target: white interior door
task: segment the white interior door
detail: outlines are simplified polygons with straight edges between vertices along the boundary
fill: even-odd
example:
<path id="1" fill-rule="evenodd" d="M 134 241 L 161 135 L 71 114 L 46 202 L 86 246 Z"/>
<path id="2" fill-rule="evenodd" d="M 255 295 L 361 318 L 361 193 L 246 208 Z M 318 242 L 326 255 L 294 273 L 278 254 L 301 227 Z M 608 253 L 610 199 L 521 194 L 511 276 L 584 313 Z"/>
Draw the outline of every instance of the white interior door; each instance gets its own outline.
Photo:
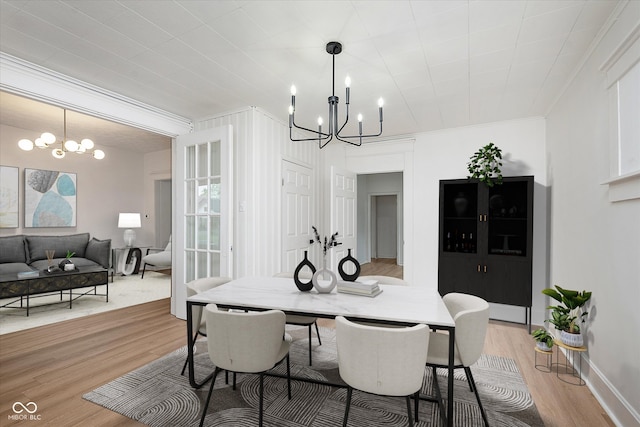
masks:
<path id="1" fill-rule="evenodd" d="M 198 278 L 218 276 L 230 276 L 232 271 L 232 223 L 232 177 L 233 169 L 232 126 L 223 126 L 218 128 L 205 130 L 177 137 L 174 147 L 174 183 L 173 200 L 174 210 L 172 266 L 172 313 L 182 319 L 186 319 L 186 283 Z"/>
<path id="2" fill-rule="evenodd" d="M 288 161 L 282 160 L 282 205 L 281 209 L 283 237 L 282 248 L 282 263 L 281 267 L 283 272 L 294 272 L 297 266 L 304 257 L 304 251 L 309 248 L 309 241 L 313 237 L 311 229 L 312 223 L 312 190 L 312 169 Z"/>
<path id="3" fill-rule="evenodd" d="M 355 173 L 331 167 L 331 226 L 329 235 L 337 231 L 339 234 L 338 241 L 342 244 L 331 250 L 331 263 L 329 267 L 332 271 L 337 272 L 337 268 L 339 260 L 346 256 L 349 249 L 351 249 L 351 254 L 355 257 L 357 253 L 356 248 L 357 212 L 356 208 L 357 196 L 357 177 Z M 352 263 L 346 263 L 344 269 L 346 273 L 351 274 L 355 271 Z"/>

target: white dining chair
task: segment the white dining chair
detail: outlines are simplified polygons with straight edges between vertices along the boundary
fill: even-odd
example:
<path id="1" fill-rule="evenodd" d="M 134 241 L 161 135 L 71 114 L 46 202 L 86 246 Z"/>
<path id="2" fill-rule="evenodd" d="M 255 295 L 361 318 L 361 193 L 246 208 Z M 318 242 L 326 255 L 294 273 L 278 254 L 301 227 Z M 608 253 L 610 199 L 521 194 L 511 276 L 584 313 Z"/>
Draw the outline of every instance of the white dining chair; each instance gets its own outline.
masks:
<path id="1" fill-rule="evenodd" d="M 463 368 L 470 388 L 475 394 L 485 426 L 489 426 L 470 367 L 479 359 L 482 353 L 489 319 L 489 304 L 483 299 L 473 295 L 458 293 L 449 293 L 444 296 L 443 300 L 455 323 L 455 339 L 454 368 Z M 449 333 L 431 332 L 429 341 L 427 365 L 431 367 L 439 403 L 442 407 L 438 382 L 435 368 L 447 368 L 449 364 Z"/>
<path id="2" fill-rule="evenodd" d="M 312 327 L 315 326 L 316 334 L 319 344 L 322 345 L 322 344 L 316 317 L 299 315 L 294 315 L 286 314 L 286 324 L 300 326 L 306 326 L 308 329 L 309 351 L 309 366 L 312 366 Z M 274 275 L 274 277 L 293 278 L 293 273 L 289 272 L 282 272 Z M 307 280 L 312 278 L 312 274 L 301 272 L 299 278 Z"/>
<path id="3" fill-rule="evenodd" d="M 410 398 L 414 396 L 416 419 L 418 414 L 419 391 L 422 386 L 430 334 L 427 326 L 423 324 L 410 327 L 390 328 L 362 325 L 348 320 L 342 316 L 337 316 L 335 320 L 339 373 L 342 379 L 347 385 L 347 398 L 343 426 L 347 425 L 353 389 L 372 394 L 387 396 L 405 396 L 409 425 L 413 425 Z"/>
<path id="4" fill-rule="evenodd" d="M 190 281 L 185 285 L 187 298 L 216 287 L 231 281 L 232 279 L 228 277 L 207 277 Z M 192 330 L 194 334 L 193 340 L 194 344 L 194 355 L 195 353 L 195 343 L 199 335 L 200 336 L 207 336 L 205 319 L 202 315 L 203 311 L 203 306 L 197 305 L 192 305 Z M 184 375 L 188 362 L 188 358 L 185 362 L 180 375 Z"/>
<path id="5" fill-rule="evenodd" d="M 205 307 L 204 313 L 207 330 L 207 345 L 210 358 L 215 367 L 208 396 L 203 411 L 199 426 L 203 425 L 214 387 L 217 374 L 222 370 L 235 373 L 259 373 L 259 420 L 258 425 L 262 427 L 263 417 L 264 383 L 264 373 L 286 359 L 287 368 L 288 398 L 291 399 L 291 388 L 289 354 L 290 342 L 284 339 L 285 325 L 285 314 L 278 310 L 271 310 L 260 312 L 244 312 L 222 311 L 214 304 L 210 304 Z"/>

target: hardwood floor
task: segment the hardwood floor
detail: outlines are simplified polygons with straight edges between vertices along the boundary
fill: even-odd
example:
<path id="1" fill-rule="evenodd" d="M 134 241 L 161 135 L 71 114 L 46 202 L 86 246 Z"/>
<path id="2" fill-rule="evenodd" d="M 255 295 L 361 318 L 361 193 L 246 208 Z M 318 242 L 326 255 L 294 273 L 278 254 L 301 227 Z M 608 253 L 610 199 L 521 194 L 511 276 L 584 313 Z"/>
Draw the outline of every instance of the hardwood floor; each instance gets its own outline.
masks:
<path id="1" fill-rule="evenodd" d="M 82 399 L 83 394 L 184 345 L 186 341 L 185 322 L 170 315 L 170 301 L 166 299 L 0 336 L 0 424 L 7 426 L 21 424 L 10 419 L 14 402 L 35 402 L 38 406 L 37 414 L 40 418 L 36 425 L 67 426 L 133 426 L 141 424 Z M 552 373 L 540 372 L 534 368 L 533 342 L 525 326 L 491 320 L 485 344 L 485 352 L 512 358 L 516 361 L 547 427 L 581 426 L 614 426 L 586 386 L 576 386 L 563 383 Z M 373 266 L 362 266 L 368 274 L 384 274 Z M 322 324 L 331 326 L 333 321 L 323 319 Z"/>

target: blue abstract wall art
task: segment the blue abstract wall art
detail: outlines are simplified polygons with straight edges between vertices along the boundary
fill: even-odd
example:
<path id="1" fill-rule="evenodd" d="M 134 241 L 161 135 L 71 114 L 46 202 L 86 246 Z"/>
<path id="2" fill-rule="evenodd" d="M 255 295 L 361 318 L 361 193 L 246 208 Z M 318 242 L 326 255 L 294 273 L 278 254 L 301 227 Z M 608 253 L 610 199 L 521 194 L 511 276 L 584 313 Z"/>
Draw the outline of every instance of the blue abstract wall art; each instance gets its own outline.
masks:
<path id="1" fill-rule="evenodd" d="M 25 227 L 76 227 L 76 208 L 77 186 L 76 174 L 63 172 L 32 169 L 25 169 Z"/>

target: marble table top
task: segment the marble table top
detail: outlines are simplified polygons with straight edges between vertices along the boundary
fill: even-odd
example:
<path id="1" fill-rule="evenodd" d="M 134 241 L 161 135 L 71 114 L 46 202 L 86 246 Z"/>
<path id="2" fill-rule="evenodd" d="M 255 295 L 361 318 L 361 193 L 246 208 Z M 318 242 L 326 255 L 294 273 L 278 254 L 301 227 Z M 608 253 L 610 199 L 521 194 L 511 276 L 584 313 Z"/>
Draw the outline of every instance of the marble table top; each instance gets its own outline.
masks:
<path id="1" fill-rule="evenodd" d="M 188 298 L 188 302 L 205 303 L 213 303 L 227 307 L 254 309 L 278 309 L 290 314 L 302 314 L 330 318 L 340 315 L 347 317 L 394 323 L 419 323 L 448 328 L 454 328 L 455 324 L 437 290 L 419 286 L 379 285 L 383 292 L 375 297 L 338 293 L 335 288 L 331 293 L 318 293 L 315 289 L 308 292 L 299 291 L 291 278 L 261 277 L 244 277 Z"/>

